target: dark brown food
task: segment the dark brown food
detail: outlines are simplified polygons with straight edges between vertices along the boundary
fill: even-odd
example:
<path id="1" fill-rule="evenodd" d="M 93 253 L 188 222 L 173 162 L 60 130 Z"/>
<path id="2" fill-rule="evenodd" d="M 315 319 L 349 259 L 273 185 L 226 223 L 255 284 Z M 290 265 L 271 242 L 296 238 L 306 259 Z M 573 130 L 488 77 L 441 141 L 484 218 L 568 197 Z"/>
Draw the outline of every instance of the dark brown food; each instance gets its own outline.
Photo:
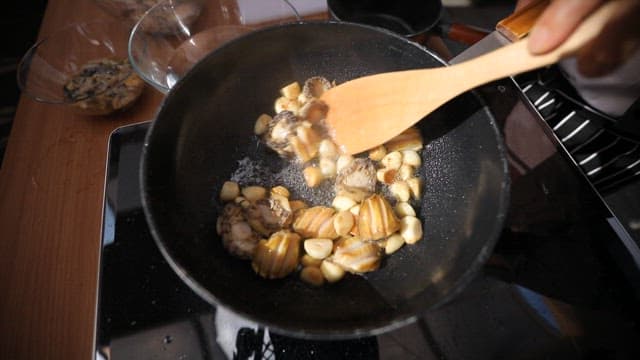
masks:
<path id="1" fill-rule="evenodd" d="M 375 166 L 371 160 L 363 158 L 356 158 L 347 166 L 337 174 L 335 185 L 335 190 L 337 195 L 344 195 L 352 197 L 355 201 L 362 201 L 362 200 L 375 192 L 376 180 L 376 170 Z"/>
<path id="2" fill-rule="evenodd" d="M 319 122 L 325 118 L 328 111 L 328 105 L 322 101 L 318 99 L 312 99 L 305 104 L 300 110 L 300 116 L 305 120 L 315 123 Z"/>
<path id="3" fill-rule="evenodd" d="M 218 218 L 217 231 L 222 238 L 223 246 L 232 254 L 244 259 L 250 259 L 253 255 L 254 250 L 260 240 L 260 236 L 253 230 L 247 221 L 242 207 L 235 203 L 228 203 L 224 207 L 222 215 Z"/>
<path id="4" fill-rule="evenodd" d="M 249 224 L 252 228 L 255 231 L 266 237 L 289 226 L 293 219 L 291 210 L 288 207 L 288 200 L 286 205 L 274 198 L 262 199 L 256 201 L 245 209 L 245 213 Z"/>
<path id="5" fill-rule="evenodd" d="M 97 59 L 87 63 L 65 84 L 63 89 L 65 98 L 77 109 L 88 115 L 106 115 L 126 108 L 133 104 L 139 97 L 144 87 L 144 82 L 135 73 L 127 60 Z"/>
<path id="6" fill-rule="evenodd" d="M 282 156 L 286 157 L 291 156 L 293 152 L 289 139 L 290 135 L 295 135 L 296 129 L 300 123 L 296 115 L 292 111 L 285 110 L 275 115 L 269 123 L 267 132 L 264 135 L 263 139 L 268 146 Z"/>
<path id="7" fill-rule="evenodd" d="M 303 102 L 309 101 L 315 98 L 320 98 L 323 92 L 333 87 L 333 84 L 327 79 L 321 76 L 315 76 L 306 80 L 303 86 L 301 95 Z"/>

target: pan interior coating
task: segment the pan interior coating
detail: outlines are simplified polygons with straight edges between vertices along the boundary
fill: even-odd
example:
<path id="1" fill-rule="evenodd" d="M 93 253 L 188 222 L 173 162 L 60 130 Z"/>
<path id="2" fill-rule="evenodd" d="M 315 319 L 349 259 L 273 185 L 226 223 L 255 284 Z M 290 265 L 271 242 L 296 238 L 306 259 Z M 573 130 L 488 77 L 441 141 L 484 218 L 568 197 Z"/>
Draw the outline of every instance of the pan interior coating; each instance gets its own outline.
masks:
<path id="1" fill-rule="evenodd" d="M 246 180 L 255 178 L 261 185 L 284 185 L 305 196 L 294 183 L 301 181 L 299 171 L 260 143 L 253 133 L 254 120 L 262 113 L 273 114 L 273 100 L 284 85 L 320 74 L 339 83 L 355 77 L 387 71 L 442 66 L 442 62 L 424 49 L 388 32 L 361 25 L 330 23 L 307 23 L 286 25 L 255 32 L 230 43 L 206 57 L 174 87 L 164 102 L 148 134 L 142 161 L 141 179 L 143 204 L 152 233 L 163 254 L 182 279 L 207 301 L 222 306 L 284 334 L 312 338 L 343 338 L 379 333 L 402 325 L 448 300 L 467 284 L 490 253 L 501 229 L 507 203 L 508 179 L 501 138 L 491 115 L 474 93 L 463 94 L 418 123 L 427 144 L 422 153 L 423 198 L 419 210 L 425 237 L 415 245 L 405 246 L 383 263 L 381 269 L 365 276 L 349 276 L 337 283 L 314 288 L 291 276 L 280 280 L 266 280 L 256 275 L 247 262 L 233 257 L 224 250 L 215 230 L 216 219 L 221 208 L 217 198 L 222 184 L 233 176 Z"/>

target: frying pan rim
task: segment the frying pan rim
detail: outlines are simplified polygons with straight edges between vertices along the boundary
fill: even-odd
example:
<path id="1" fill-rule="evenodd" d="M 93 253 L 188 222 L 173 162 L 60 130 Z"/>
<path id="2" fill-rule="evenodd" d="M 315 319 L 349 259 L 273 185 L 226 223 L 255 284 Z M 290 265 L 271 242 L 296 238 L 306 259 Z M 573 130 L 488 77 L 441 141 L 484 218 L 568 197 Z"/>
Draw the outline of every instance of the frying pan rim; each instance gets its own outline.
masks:
<path id="1" fill-rule="evenodd" d="M 338 340 L 353 339 L 365 336 L 375 336 L 410 324 L 428 312 L 438 309 L 456 297 L 475 277 L 490 255 L 497 242 L 507 214 L 508 208 L 510 181 L 503 137 L 501 135 L 495 118 L 488 108 L 486 103 L 475 90 L 469 91 L 481 105 L 481 109 L 489 118 L 489 124 L 493 130 L 498 149 L 499 160 L 502 165 L 502 179 L 494 228 L 486 238 L 484 244 L 467 269 L 453 283 L 448 293 L 432 306 L 408 315 L 400 315 L 385 324 L 366 326 L 345 331 L 344 329 L 332 331 L 328 329 L 319 331 L 286 327 L 267 321 L 257 319 L 252 315 L 236 309 L 232 305 L 220 300 L 188 273 L 185 267 L 174 260 L 154 218 L 151 204 L 147 195 L 148 189 L 145 181 L 148 171 L 147 167 L 151 140 L 154 136 L 157 120 L 169 101 L 173 98 L 172 94 L 180 89 L 186 81 L 197 73 L 196 69 L 202 66 L 207 61 L 200 61 L 183 78 L 178 81 L 162 101 L 146 135 L 140 161 L 139 181 L 143 211 L 153 239 L 166 261 L 182 281 L 203 299 L 214 307 L 222 307 L 241 317 L 282 335 L 305 339 L 324 340 Z M 244 35 L 225 44 L 207 55 L 205 59 L 215 56 L 218 52 L 234 43 L 264 32 L 276 31 L 282 28 L 315 25 L 363 28 L 388 35 L 404 42 L 408 45 L 417 47 L 443 65 L 448 66 L 447 62 L 423 46 L 387 29 L 362 24 L 339 21 L 304 21 L 270 26 Z"/>
<path id="2" fill-rule="evenodd" d="M 442 20 L 442 13 L 444 7 L 441 0 L 435 0 L 438 4 L 438 8 L 437 15 L 431 17 L 433 18 L 429 25 L 423 26 L 420 30 L 412 32 L 402 33 L 398 33 L 394 32 L 394 34 L 399 35 L 403 37 L 410 38 L 418 36 L 426 33 L 437 27 L 438 23 Z M 341 16 L 339 16 L 335 13 L 334 6 L 330 6 L 337 0 L 327 0 L 327 6 L 330 16 L 340 22 L 352 24 L 362 24 L 348 20 L 343 20 Z M 371 26 L 380 29 L 388 30 L 386 29 L 387 28 Z"/>

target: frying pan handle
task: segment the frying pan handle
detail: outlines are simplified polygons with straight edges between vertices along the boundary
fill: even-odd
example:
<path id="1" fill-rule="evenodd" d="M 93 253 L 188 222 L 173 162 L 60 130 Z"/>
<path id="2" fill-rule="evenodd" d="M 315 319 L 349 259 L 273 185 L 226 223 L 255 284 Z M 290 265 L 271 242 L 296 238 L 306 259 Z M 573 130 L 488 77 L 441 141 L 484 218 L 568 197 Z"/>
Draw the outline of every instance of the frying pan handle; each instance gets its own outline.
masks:
<path id="1" fill-rule="evenodd" d="M 527 35 L 537 19 L 550 3 L 550 0 L 534 0 L 525 6 L 499 22 L 496 26 L 496 30 L 513 42 L 522 38 Z M 439 35 L 464 44 L 473 45 L 490 33 L 485 30 L 458 23 L 453 23 L 449 24 L 443 23 L 438 26 Z"/>
<path id="2" fill-rule="evenodd" d="M 469 45 L 472 45 L 479 41 L 489 34 L 489 31 L 481 29 L 458 23 L 453 23 L 449 24 L 440 24 L 440 35 L 454 41 Z"/>
<path id="3" fill-rule="evenodd" d="M 520 9 L 501 21 L 496 25 L 496 30 L 511 41 L 513 42 L 523 38 L 528 34 L 538 18 L 550 3 L 550 0 L 536 0 L 531 2 L 526 6 Z"/>

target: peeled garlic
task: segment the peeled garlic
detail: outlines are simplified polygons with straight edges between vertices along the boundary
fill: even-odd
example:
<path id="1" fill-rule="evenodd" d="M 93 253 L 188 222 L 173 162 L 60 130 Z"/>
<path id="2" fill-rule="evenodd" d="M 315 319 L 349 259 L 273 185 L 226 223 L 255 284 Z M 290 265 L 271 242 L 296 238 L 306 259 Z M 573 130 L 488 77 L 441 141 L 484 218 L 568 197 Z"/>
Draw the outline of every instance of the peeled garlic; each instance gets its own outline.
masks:
<path id="1" fill-rule="evenodd" d="M 312 266 L 310 267 L 306 267 L 301 270 L 300 275 L 301 280 L 313 286 L 322 286 L 324 283 L 324 277 L 322 271 L 317 267 Z"/>
<path id="2" fill-rule="evenodd" d="M 413 150 L 404 150 L 402 151 L 403 157 L 403 163 L 414 167 L 419 167 L 421 164 L 421 158 L 417 151 Z"/>
<path id="3" fill-rule="evenodd" d="M 331 239 L 321 238 L 312 238 L 304 241 L 304 248 L 307 254 L 314 258 L 319 259 L 323 259 L 330 255 L 332 251 L 333 247 L 333 242 Z"/>
<path id="4" fill-rule="evenodd" d="M 254 202 L 260 199 L 262 199 L 266 197 L 267 192 L 265 188 L 261 186 L 248 186 L 243 188 L 241 192 L 244 197 L 248 200 L 252 202 Z"/>
<path id="5" fill-rule="evenodd" d="M 312 124 L 307 121 L 303 121 L 300 126 L 296 127 L 296 135 L 308 146 L 312 147 L 313 152 L 315 157 L 317 155 L 319 147 L 321 141 L 321 137 L 319 133 L 314 129 Z"/>
<path id="6" fill-rule="evenodd" d="M 280 93 L 286 98 L 292 100 L 297 98 L 301 92 L 301 88 L 298 82 L 293 82 L 280 89 Z"/>
<path id="7" fill-rule="evenodd" d="M 248 200 L 243 196 L 239 196 L 234 199 L 234 201 L 235 203 L 246 209 L 247 208 L 251 206 L 251 202 Z"/>
<path id="8" fill-rule="evenodd" d="M 414 170 L 413 166 L 403 163 L 399 169 L 397 175 L 398 173 L 398 178 L 402 180 L 407 180 L 414 176 L 414 174 L 415 170 Z"/>
<path id="9" fill-rule="evenodd" d="M 339 172 L 343 169 L 350 165 L 351 163 L 354 159 L 354 157 L 348 154 L 343 154 L 338 157 L 336 164 L 337 171 Z"/>
<path id="10" fill-rule="evenodd" d="M 301 92 L 297 98 L 298 103 L 302 105 L 306 104 L 310 99 L 309 99 Z"/>
<path id="11" fill-rule="evenodd" d="M 324 178 L 331 178 L 336 176 L 336 164 L 334 160 L 327 158 L 321 158 L 319 161 L 319 167 Z"/>
<path id="12" fill-rule="evenodd" d="M 400 230 L 400 234 L 404 239 L 406 243 L 410 244 L 414 244 L 422 238 L 423 233 L 422 229 L 422 225 L 419 219 L 413 216 L 404 216 L 400 221 L 401 226 Z"/>
<path id="13" fill-rule="evenodd" d="M 289 99 L 283 96 L 275 100 L 274 109 L 276 113 L 279 113 L 286 110 L 293 112 L 295 114 L 297 114 L 300 108 L 300 106 L 297 100 L 295 99 Z"/>
<path id="14" fill-rule="evenodd" d="M 297 136 L 293 135 L 287 138 L 291 149 L 300 163 L 305 163 L 313 158 L 305 145 Z"/>
<path id="15" fill-rule="evenodd" d="M 398 201 L 402 202 L 406 202 L 410 199 L 411 193 L 409 185 L 405 181 L 399 180 L 389 186 L 389 190 Z"/>
<path id="16" fill-rule="evenodd" d="M 422 187 L 420 179 L 416 177 L 407 180 L 406 182 L 409 187 L 412 197 L 417 200 L 421 198 L 422 191 Z"/>
<path id="17" fill-rule="evenodd" d="M 339 195 L 334 198 L 332 202 L 332 206 L 339 211 L 348 210 L 357 204 L 355 200 L 348 196 L 343 195 Z"/>
<path id="18" fill-rule="evenodd" d="M 387 154 L 387 150 L 386 149 L 383 145 L 380 145 L 370 150 L 368 156 L 371 160 L 378 161 L 382 160 L 383 157 Z"/>
<path id="19" fill-rule="evenodd" d="M 322 259 L 317 259 L 313 257 L 308 254 L 304 254 L 301 259 L 300 262 L 302 265 L 306 267 L 311 266 L 319 267 L 321 265 Z"/>
<path id="20" fill-rule="evenodd" d="M 338 149 L 337 149 L 336 145 L 332 141 L 328 139 L 325 139 L 320 142 L 319 149 L 319 156 L 322 158 L 330 159 L 335 160 L 339 155 Z"/>
<path id="21" fill-rule="evenodd" d="M 316 187 L 317 186 L 321 183 L 324 178 L 320 169 L 316 167 L 310 166 L 307 167 L 303 169 L 303 176 L 307 185 L 312 188 Z"/>
<path id="22" fill-rule="evenodd" d="M 395 169 L 395 170 L 399 169 L 402 164 L 402 153 L 398 151 L 392 151 L 394 152 L 390 152 L 383 157 L 380 161 L 383 166 L 388 169 Z"/>
<path id="23" fill-rule="evenodd" d="M 272 208 L 274 208 L 274 204 L 272 203 L 276 202 L 277 203 L 277 207 L 284 211 L 285 211 L 290 214 L 292 212 L 288 198 L 288 197 L 285 196 L 277 193 L 271 193 L 270 198 L 271 209 Z"/>
<path id="24" fill-rule="evenodd" d="M 334 215 L 333 222 L 336 233 L 340 236 L 347 236 L 353 227 L 355 223 L 354 216 L 352 213 L 347 210 L 343 210 Z"/>
<path id="25" fill-rule="evenodd" d="M 329 283 L 333 283 L 339 281 L 344 277 L 345 273 L 345 269 L 326 259 L 321 262 L 320 267 L 321 272 L 324 277 Z"/>
<path id="26" fill-rule="evenodd" d="M 282 186 L 276 186 L 270 189 L 272 194 L 276 194 L 289 198 L 290 194 L 289 190 L 286 187 Z"/>
<path id="27" fill-rule="evenodd" d="M 221 189 L 220 193 L 220 197 L 221 201 L 226 202 L 234 200 L 234 199 L 240 195 L 240 189 L 238 183 L 231 181 L 225 181 Z"/>
<path id="28" fill-rule="evenodd" d="M 412 206 L 407 202 L 398 202 L 395 207 L 395 211 L 397 215 L 401 217 L 410 216 L 416 216 L 416 213 Z"/>
<path id="29" fill-rule="evenodd" d="M 314 129 L 310 126 L 301 126 L 296 127 L 296 135 L 292 135 L 287 138 L 293 151 L 299 160 L 304 163 L 316 157 L 318 153 L 318 149 L 320 141 L 320 137 Z"/>
<path id="30" fill-rule="evenodd" d="M 401 235 L 396 233 L 387 238 L 386 241 L 384 248 L 387 255 L 389 255 L 393 253 L 399 249 L 405 244 L 405 240 Z"/>
<path id="31" fill-rule="evenodd" d="M 272 120 L 272 117 L 266 114 L 261 114 L 257 119 L 254 125 L 254 133 L 257 135 L 261 135 L 265 133 L 268 129 L 269 124 Z"/>
<path id="32" fill-rule="evenodd" d="M 376 175 L 377 180 L 380 182 L 388 185 L 393 183 L 395 179 L 397 174 L 397 170 L 395 169 L 383 168 L 377 170 Z"/>

